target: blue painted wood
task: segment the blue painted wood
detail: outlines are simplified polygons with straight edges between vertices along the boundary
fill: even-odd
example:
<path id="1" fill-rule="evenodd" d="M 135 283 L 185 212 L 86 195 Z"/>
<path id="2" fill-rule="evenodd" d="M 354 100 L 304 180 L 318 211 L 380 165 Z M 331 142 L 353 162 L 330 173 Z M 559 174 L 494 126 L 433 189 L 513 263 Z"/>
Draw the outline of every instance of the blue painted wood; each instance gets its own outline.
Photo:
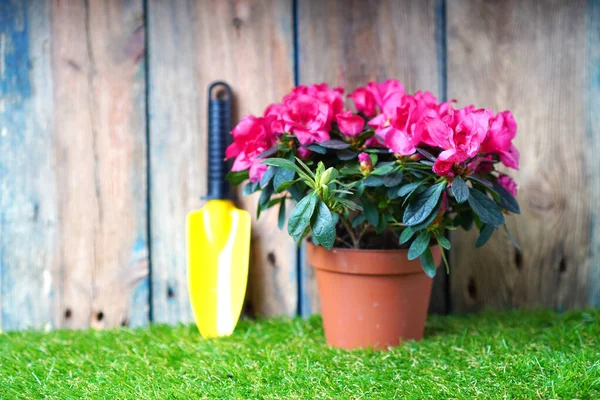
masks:
<path id="1" fill-rule="evenodd" d="M 123 4 L 112 0 L 101 2 L 54 2 L 43 0 L 14 1 L 0 0 L 0 327 L 5 330 L 36 328 L 143 325 L 148 322 L 148 269 L 145 158 L 144 36 L 142 1 Z"/>
<path id="2" fill-rule="evenodd" d="M 59 238 L 60 256 L 57 265 L 61 278 L 59 283 L 62 295 L 58 305 L 57 313 L 63 326 L 77 328 L 90 326 L 100 328 L 124 325 L 137 326 L 147 324 L 149 311 L 147 211 L 144 17 L 142 1 L 99 0 L 78 2 L 52 2 L 53 42 L 53 77 L 56 152 L 57 202 L 60 218 Z"/>
<path id="3" fill-rule="evenodd" d="M 55 195 L 52 101 L 49 42 L 50 34 L 50 17 L 48 1 L 19 1 L 1 0 L 0 5 L 0 309 L 0 326 L 5 330 L 47 327 L 53 327 L 56 321 L 53 317 L 53 302 L 55 298 L 54 269 L 57 253 L 57 241 Z"/>
<path id="4" fill-rule="evenodd" d="M 587 110 L 588 114 L 587 135 L 588 145 L 586 154 L 587 158 L 587 168 L 589 172 L 588 186 L 590 191 L 589 197 L 591 213 L 590 232 L 590 251 L 588 304 L 594 306 L 600 306 L 600 180 L 598 176 L 600 172 L 600 51 L 600 0 L 588 0 L 588 41 L 587 45 L 588 57 L 588 75 L 586 84 L 588 91 L 588 101 Z"/>

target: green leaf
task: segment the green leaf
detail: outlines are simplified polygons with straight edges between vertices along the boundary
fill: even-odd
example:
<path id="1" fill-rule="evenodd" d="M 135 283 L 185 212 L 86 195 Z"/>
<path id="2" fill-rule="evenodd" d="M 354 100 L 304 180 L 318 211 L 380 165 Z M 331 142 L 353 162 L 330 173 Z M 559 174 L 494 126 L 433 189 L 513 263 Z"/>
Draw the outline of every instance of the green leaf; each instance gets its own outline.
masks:
<path id="1" fill-rule="evenodd" d="M 293 162 L 289 160 L 281 158 L 272 158 L 270 159 L 266 159 L 261 163 L 263 164 L 288 169 L 294 171 L 307 180 L 311 180 L 311 177 L 303 171 Z"/>
<path id="2" fill-rule="evenodd" d="M 460 176 L 456 176 L 452 182 L 452 192 L 455 198 L 458 203 L 462 203 L 468 200 L 469 194 L 469 189 L 466 183 Z"/>
<path id="3" fill-rule="evenodd" d="M 317 197 L 314 192 L 313 192 L 301 200 L 295 207 L 288 221 L 288 232 L 297 243 L 303 238 L 306 229 L 309 225 L 317 202 Z"/>
<path id="4" fill-rule="evenodd" d="M 379 235 L 384 231 L 387 225 L 387 220 L 385 215 L 383 214 L 379 216 L 379 218 L 378 222 L 376 226 L 376 234 Z"/>
<path id="5" fill-rule="evenodd" d="M 417 148 L 416 150 L 421 154 L 431 161 L 435 162 L 436 161 L 436 157 L 432 155 L 432 154 L 425 150 L 421 148 Z"/>
<path id="6" fill-rule="evenodd" d="M 375 166 L 378 164 L 378 155 L 375 153 L 370 151 L 369 156 L 371 159 L 372 165 Z"/>
<path id="7" fill-rule="evenodd" d="M 340 169 L 340 173 L 343 175 L 355 175 L 362 174 L 360 167 L 358 164 L 353 165 L 348 167 L 343 167 Z"/>
<path id="8" fill-rule="evenodd" d="M 255 192 L 259 189 L 259 182 L 248 182 L 244 187 L 242 191 L 242 194 L 245 196 L 249 195 Z"/>
<path id="9" fill-rule="evenodd" d="M 345 207 L 351 210 L 363 210 L 361 206 L 353 201 L 343 198 L 337 198 L 336 200 Z"/>
<path id="10" fill-rule="evenodd" d="M 424 271 L 430 278 L 434 278 L 436 274 L 437 268 L 431 252 L 430 248 L 427 248 L 420 257 L 421 265 Z"/>
<path id="11" fill-rule="evenodd" d="M 414 176 L 418 179 L 422 179 L 427 178 L 427 175 L 425 174 L 421 171 L 416 170 L 412 168 L 408 168 L 408 169 L 411 173 Z"/>
<path id="12" fill-rule="evenodd" d="M 451 244 L 450 242 L 445 236 L 441 235 L 437 235 L 436 238 L 437 241 L 440 246 L 445 249 L 448 250 L 451 248 Z"/>
<path id="13" fill-rule="evenodd" d="M 472 174 L 467 177 L 467 178 L 475 181 L 481 183 L 481 184 L 490 188 L 493 188 L 493 184 L 489 180 L 485 178 L 475 174 Z"/>
<path id="14" fill-rule="evenodd" d="M 364 181 L 360 180 L 362 181 L 358 181 L 354 186 L 354 192 L 355 190 L 353 197 L 356 198 L 357 198 L 363 195 L 365 188 Z"/>
<path id="15" fill-rule="evenodd" d="M 341 150 L 342 149 L 346 149 L 350 148 L 350 144 L 346 142 L 340 140 L 334 139 L 330 140 L 324 141 L 323 142 L 319 142 L 319 145 L 326 148 L 331 149 Z"/>
<path id="16" fill-rule="evenodd" d="M 371 175 L 368 176 L 362 181 L 366 187 L 378 187 L 383 185 L 384 181 L 382 177 L 371 174 Z"/>
<path id="17" fill-rule="evenodd" d="M 312 178 L 315 178 L 315 173 L 308 167 L 306 163 L 301 160 L 300 158 L 296 157 L 294 157 L 294 158 L 299 165 L 305 170 L 306 174 Z M 311 166 L 313 163 L 313 161 L 307 161 L 307 164 L 308 162 Z"/>
<path id="18" fill-rule="evenodd" d="M 493 233 L 496 228 L 493 225 L 489 224 L 484 224 L 476 241 L 475 246 L 477 248 L 481 247 L 486 244 L 491 237 Z"/>
<path id="19" fill-rule="evenodd" d="M 494 182 L 493 187 L 500 197 L 500 206 L 508 211 L 516 214 L 520 214 L 520 207 L 517 201 L 513 195 L 509 192 L 501 185 L 497 182 Z"/>
<path id="20" fill-rule="evenodd" d="M 414 182 L 401 186 L 398 191 L 398 196 L 403 197 L 411 193 L 424 182 L 420 181 L 417 181 L 419 182 Z"/>
<path id="21" fill-rule="evenodd" d="M 443 181 L 429 188 L 421 194 L 420 194 L 418 198 L 408 204 L 403 215 L 403 223 L 407 226 L 411 226 L 419 224 L 427 219 L 431 214 L 435 208 L 442 193 L 445 188 L 447 183 L 446 181 Z"/>
<path id="22" fill-rule="evenodd" d="M 299 182 L 299 179 L 296 179 L 296 180 L 284 182 L 275 189 L 276 193 L 280 193 L 289 188 L 296 183 Z"/>
<path id="23" fill-rule="evenodd" d="M 397 169 L 385 175 L 383 179 L 383 182 L 386 187 L 393 187 L 398 185 L 402 182 L 403 176 L 403 172 L 399 169 Z"/>
<path id="24" fill-rule="evenodd" d="M 474 221 L 473 218 L 473 214 L 472 212 L 467 210 L 468 211 L 463 211 L 461 212 L 454 218 L 453 223 L 455 226 L 459 226 L 463 228 L 464 230 L 469 231 L 472 227 Z"/>
<path id="25" fill-rule="evenodd" d="M 371 225 L 375 227 L 378 224 L 379 220 L 379 215 L 377 207 L 372 203 L 368 200 L 362 197 L 361 202 L 362 208 L 367 220 Z"/>
<path id="26" fill-rule="evenodd" d="M 408 255 L 408 259 L 411 260 L 418 258 L 429 246 L 431 235 L 430 231 L 423 231 L 418 235 L 409 248 Z"/>
<path id="27" fill-rule="evenodd" d="M 270 198 L 274 191 L 273 187 L 269 184 L 262 189 L 261 195 L 259 199 L 259 204 L 264 210 L 265 206 L 269 202 Z"/>
<path id="28" fill-rule="evenodd" d="M 366 218 L 365 214 L 359 214 L 353 219 L 351 225 L 355 228 L 364 222 L 365 222 Z"/>
<path id="29" fill-rule="evenodd" d="M 295 174 L 296 174 L 294 170 L 282 168 L 278 168 L 274 176 L 273 181 L 273 187 L 279 189 L 280 186 L 285 183 L 294 181 Z"/>
<path id="30" fill-rule="evenodd" d="M 504 225 L 504 228 L 507 234 L 513 245 L 517 250 L 521 250 L 521 249 L 516 239 L 508 229 L 507 225 Z"/>
<path id="31" fill-rule="evenodd" d="M 397 186 L 393 186 L 395 187 L 391 187 L 387 188 L 386 193 L 387 191 L 387 197 L 392 200 L 396 199 L 399 197 L 398 193 L 399 187 Z"/>
<path id="32" fill-rule="evenodd" d="M 343 161 L 351 160 L 357 158 L 357 153 L 353 151 L 346 149 L 344 150 L 338 151 L 335 153 L 338 159 L 342 160 Z"/>
<path id="33" fill-rule="evenodd" d="M 483 223 L 491 224 L 497 226 L 504 224 L 505 222 L 504 216 L 496 203 L 485 194 L 476 189 L 472 188 L 471 187 L 468 202 L 471 208 L 479 217 Z"/>
<path id="34" fill-rule="evenodd" d="M 316 153 L 322 154 L 326 154 L 327 152 L 327 150 L 323 147 L 315 143 L 307 146 L 306 147 L 307 149 L 312 151 Z"/>
<path id="35" fill-rule="evenodd" d="M 270 200 L 269 201 L 266 208 L 270 208 L 275 205 L 280 203 L 286 198 L 284 197 L 275 197 L 277 198 L 273 198 Z"/>
<path id="36" fill-rule="evenodd" d="M 325 166 L 323 162 L 321 161 L 319 161 L 317 165 L 317 167 L 315 171 L 315 175 L 318 177 L 322 175 L 323 174 L 325 170 Z"/>
<path id="37" fill-rule="evenodd" d="M 434 208 L 432 213 L 422 222 L 418 224 L 412 226 L 412 229 L 416 232 L 418 232 L 429 227 L 430 225 L 436 218 L 437 217 L 439 208 L 441 207 L 442 200 L 440 197 L 440 199 Z"/>
<path id="38" fill-rule="evenodd" d="M 262 177 L 260 181 L 260 186 L 263 187 L 267 185 L 269 183 L 276 173 L 278 169 L 277 167 L 269 167 L 265 172 Z M 278 185 L 274 185 L 275 188 Z"/>
<path id="39" fill-rule="evenodd" d="M 276 145 L 268 149 L 258 155 L 258 158 L 266 158 L 274 154 L 278 151 L 278 146 Z"/>
<path id="40" fill-rule="evenodd" d="M 336 234 L 335 225 L 332 213 L 324 202 L 318 201 L 314 218 L 312 225 L 312 229 L 313 237 L 324 247 L 328 249 L 332 248 L 334 243 Z"/>
<path id="41" fill-rule="evenodd" d="M 406 227 L 402 232 L 399 239 L 399 244 L 403 244 L 407 242 L 411 239 L 415 232 L 413 231 L 411 227 Z"/>
<path id="42" fill-rule="evenodd" d="M 394 168 L 394 166 L 392 165 L 384 165 L 384 166 L 376 168 L 371 172 L 371 175 L 377 175 L 382 176 L 387 174 L 391 172 Z"/>
<path id="43" fill-rule="evenodd" d="M 297 182 L 293 184 L 286 188 L 288 192 L 296 202 L 297 202 L 301 201 L 305 194 L 306 186 L 301 182 Z"/>
<path id="44" fill-rule="evenodd" d="M 278 225 L 279 229 L 283 229 L 284 225 L 285 225 L 286 215 L 286 203 L 285 198 L 280 204 L 279 210 L 278 213 Z"/>
<path id="45" fill-rule="evenodd" d="M 249 178 L 249 173 L 248 169 L 243 171 L 232 171 L 227 174 L 226 178 L 233 186 L 237 186 L 238 185 Z"/>

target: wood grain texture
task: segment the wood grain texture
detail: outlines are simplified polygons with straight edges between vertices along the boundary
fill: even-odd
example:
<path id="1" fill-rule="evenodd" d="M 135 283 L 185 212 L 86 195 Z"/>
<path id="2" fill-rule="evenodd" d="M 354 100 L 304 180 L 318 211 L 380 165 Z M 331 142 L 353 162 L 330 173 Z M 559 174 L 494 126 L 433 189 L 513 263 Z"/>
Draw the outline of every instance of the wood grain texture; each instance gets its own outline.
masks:
<path id="1" fill-rule="evenodd" d="M 476 234 L 459 232 L 453 236 L 452 266 L 452 298 L 456 311 L 468 311 L 490 306 L 496 308 L 544 306 L 559 309 L 585 306 L 588 302 L 588 280 L 599 268 L 597 255 L 594 263 L 590 263 L 590 219 L 593 211 L 598 212 L 598 201 L 593 202 L 595 210 L 591 210 L 589 183 L 595 179 L 594 190 L 597 198 L 598 155 L 590 147 L 590 136 L 598 134 L 597 125 L 588 118 L 588 57 L 590 32 L 598 33 L 589 26 L 591 19 L 585 16 L 591 3 L 584 1 L 479 1 L 453 1 L 448 3 L 448 95 L 459 99 L 461 105 L 473 103 L 482 107 L 490 107 L 497 111 L 511 109 L 519 126 L 516 143 L 521 152 L 521 170 L 514 175 L 519 186 L 518 199 L 522 208 L 522 216 L 508 218 L 508 226 L 521 246 L 520 252 L 513 248 L 505 233 L 500 230 L 483 249 L 473 250 Z M 591 114 L 593 120 L 597 122 L 597 114 Z"/>
<path id="2" fill-rule="evenodd" d="M 587 46 L 588 55 L 587 62 L 587 77 L 586 82 L 587 92 L 587 113 L 588 117 L 586 130 L 587 146 L 586 156 L 587 160 L 587 176 L 591 216 L 590 239 L 590 250 L 588 304 L 594 306 L 600 306 L 600 180 L 597 175 L 600 171 L 600 116 L 600 0 L 588 1 L 587 19 L 589 36 Z"/>
<path id="3" fill-rule="evenodd" d="M 50 67 L 51 52 L 50 41 L 51 30 L 49 6 L 48 1 L 32 1 L 18 2 L 0 1 L 0 311 L 0 328 L 6 330 L 53 327 L 53 300 L 56 293 L 52 275 L 57 255 L 57 223 L 53 144 L 52 83 Z"/>
<path id="4" fill-rule="evenodd" d="M 153 315 L 156 321 L 173 323 L 192 320 L 187 290 L 185 250 L 185 214 L 201 207 L 200 197 L 206 194 L 206 93 L 209 83 L 216 79 L 228 81 L 234 91 L 236 120 L 246 113 L 260 114 L 268 104 L 279 100 L 293 86 L 292 1 L 167 1 L 151 0 L 148 4 L 149 28 L 149 81 L 151 194 Z M 277 228 L 277 208 L 262 214 L 260 221 L 253 220 L 251 262 L 248 295 L 254 313 L 265 316 L 295 314 L 297 305 L 296 249 L 291 239 Z M 257 198 L 252 196 L 241 203 L 254 217 Z"/>
<path id="5" fill-rule="evenodd" d="M 403 82 L 408 92 L 419 90 L 428 90 L 440 96 L 443 83 L 439 74 L 436 35 L 436 1 L 389 0 L 383 1 L 343 1 L 302 0 L 298 2 L 299 80 L 301 84 L 319 83 L 324 82 L 336 86 L 342 84 L 349 92 L 369 81 L 394 78 Z M 302 274 L 303 299 L 302 313 L 306 315 L 319 311 L 319 304 L 315 279 L 308 262 L 307 257 L 303 257 Z M 444 288 L 445 274 L 440 273 L 437 279 L 432 308 L 436 311 L 445 311 L 444 296 L 437 296 Z"/>
<path id="6" fill-rule="evenodd" d="M 56 315 L 58 326 L 78 328 L 90 326 L 97 328 L 124 325 L 142 325 L 148 321 L 148 288 L 145 139 L 144 42 L 143 10 L 141 0 L 69 1 L 55 0 L 52 5 L 54 90 L 57 193 L 60 227 L 58 235 L 60 242 L 56 288 L 62 294 L 57 298 Z"/>

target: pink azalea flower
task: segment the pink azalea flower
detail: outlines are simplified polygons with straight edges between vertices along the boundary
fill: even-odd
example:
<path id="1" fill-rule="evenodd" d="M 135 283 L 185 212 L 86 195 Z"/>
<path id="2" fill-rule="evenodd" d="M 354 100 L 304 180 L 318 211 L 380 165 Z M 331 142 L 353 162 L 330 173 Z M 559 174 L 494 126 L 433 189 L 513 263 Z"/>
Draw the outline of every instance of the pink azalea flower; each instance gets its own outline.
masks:
<path id="1" fill-rule="evenodd" d="M 275 103 L 270 105 L 265 109 L 263 116 L 265 117 L 272 116 L 276 118 L 277 119 L 281 119 L 286 109 L 284 105 L 279 103 Z"/>
<path id="2" fill-rule="evenodd" d="M 391 79 L 383 82 L 369 82 L 367 85 L 367 89 L 373 96 L 375 102 L 383 113 L 392 113 L 397 106 L 399 106 L 405 93 L 405 88 L 399 81 Z"/>
<path id="3" fill-rule="evenodd" d="M 498 179 L 498 183 L 514 196 L 518 195 L 517 194 L 517 185 L 514 180 L 507 175 L 502 174 Z"/>
<path id="4" fill-rule="evenodd" d="M 232 130 L 233 142 L 226 150 L 226 158 L 235 158 L 231 171 L 238 171 L 249 170 L 250 181 L 255 182 L 259 181 L 266 170 L 267 166 L 261 164 L 262 159 L 258 157 L 260 154 L 275 145 L 277 138 L 272 132 L 271 127 L 274 117 L 269 117 L 259 118 L 249 115 L 243 117 L 239 124 Z"/>
<path id="5" fill-rule="evenodd" d="M 375 115 L 376 111 L 376 106 L 374 97 L 372 92 L 363 87 L 362 87 L 355 90 L 349 97 L 353 99 L 357 112 L 362 112 L 365 116 L 371 117 Z"/>
<path id="6" fill-rule="evenodd" d="M 500 152 L 500 159 L 503 164 L 508 167 L 518 170 L 519 166 L 520 154 L 517 148 L 512 144 L 506 152 Z"/>
<path id="7" fill-rule="evenodd" d="M 433 112 L 433 115 L 439 116 L 438 109 L 437 98 L 430 92 L 417 91 L 412 97 L 413 97 L 417 105 L 416 112 L 421 116 L 427 115 Z"/>
<path id="8" fill-rule="evenodd" d="M 329 111 L 327 118 L 328 123 L 333 122 L 336 115 L 342 112 L 344 107 L 344 100 L 343 96 L 344 90 L 343 88 L 330 88 L 325 82 L 320 84 L 315 84 L 310 86 L 300 85 L 294 88 L 291 93 L 284 97 L 284 103 L 289 100 L 297 98 L 300 95 L 309 95 L 329 105 Z"/>
<path id="9" fill-rule="evenodd" d="M 362 131 L 364 126 L 365 121 L 361 116 L 355 115 L 350 111 L 345 112 L 336 115 L 336 120 L 338 124 L 340 131 L 344 134 L 350 137 L 354 137 L 359 135 Z"/>
<path id="10" fill-rule="evenodd" d="M 503 164 L 511 168 L 518 169 L 519 161 L 519 155 L 518 151 L 511 141 L 516 137 L 517 127 L 514 117 L 510 111 L 504 111 L 499 113 L 490 120 L 490 126 L 486 137 L 481 146 L 482 153 L 498 153 Z"/>
<path id="11" fill-rule="evenodd" d="M 418 119 L 416 102 L 412 96 L 403 96 L 402 100 L 393 111 L 384 112 L 368 122 L 368 124 L 376 128 L 376 134 L 380 137 L 384 139 L 384 143 L 392 152 L 403 155 L 409 155 L 414 153 L 418 144 L 420 143 L 420 137 L 419 132 L 415 130 L 415 126 Z M 390 101 L 396 103 L 396 98 L 390 98 Z"/>
<path id="12" fill-rule="evenodd" d="M 303 159 L 307 159 L 313 152 L 303 147 L 299 147 L 297 150 L 299 158 Z"/>
<path id="13" fill-rule="evenodd" d="M 366 172 L 370 172 L 374 169 L 373 168 L 372 160 L 368 153 L 363 152 L 358 155 L 359 162 L 361 170 L 361 171 Z"/>
<path id="14" fill-rule="evenodd" d="M 414 128 L 419 131 L 418 135 L 423 143 L 431 146 L 435 146 L 435 142 L 430 138 L 428 132 L 419 122 L 424 116 L 440 118 L 446 114 L 449 107 L 449 102 L 438 104 L 437 99 L 432 93 L 428 92 L 417 91 L 413 96 L 416 104 L 415 113 L 415 117 L 418 125 Z"/>
<path id="15" fill-rule="evenodd" d="M 285 132 L 291 132 L 297 137 L 299 142 L 304 145 L 325 141 L 330 139 L 329 133 L 330 125 L 329 116 L 331 109 L 329 104 L 312 96 L 304 94 L 300 94 L 295 96 L 288 96 L 284 104 L 286 108 L 282 117 L 283 128 Z"/>
<path id="16" fill-rule="evenodd" d="M 474 107 L 470 106 L 459 110 L 449 110 L 447 115 L 440 119 L 433 117 L 424 117 L 423 120 L 424 125 L 432 141 L 443 150 L 438 157 L 439 161 L 456 162 L 462 162 L 474 156 L 479 152 L 481 144 L 486 136 L 491 116 L 491 111 L 482 109 L 474 110 Z"/>
<path id="17" fill-rule="evenodd" d="M 330 107 L 329 122 L 335 121 L 335 116 L 343 112 L 344 104 L 344 96 L 343 98 L 344 89 L 339 87 L 337 88 L 329 88 L 327 84 L 323 83 L 322 84 L 309 86 L 308 94 L 312 95 L 322 101 L 326 102 Z"/>
<path id="18" fill-rule="evenodd" d="M 438 158 L 435 162 L 432 169 L 434 173 L 435 173 L 440 176 L 448 176 L 451 174 L 454 163 L 453 162 L 443 161 Z"/>
<path id="19" fill-rule="evenodd" d="M 273 120 L 271 128 L 273 132 L 277 135 L 281 135 L 285 131 L 285 127 L 283 121 L 283 115 L 286 111 L 286 107 L 282 104 L 275 103 L 270 105 L 265 109 L 264 113 L 264 117 L 272 117 Z"/>

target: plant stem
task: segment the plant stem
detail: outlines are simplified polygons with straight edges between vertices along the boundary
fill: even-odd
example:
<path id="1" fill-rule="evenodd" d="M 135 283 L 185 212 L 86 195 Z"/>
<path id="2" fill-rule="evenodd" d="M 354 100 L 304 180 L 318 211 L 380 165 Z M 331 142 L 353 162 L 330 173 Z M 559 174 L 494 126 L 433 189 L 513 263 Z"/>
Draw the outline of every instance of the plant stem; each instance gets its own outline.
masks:
<path id="1" fill-rule="evenodd" d="M 358 241 L 360 241 L 368 229 L 369 227 L 368 223 L 367 225 L 366 223 L 363 229 L 360 233 L 358 237 Z"/>
<path id="2" fill-rule="evenodd" d="M 337 237 L 336 240 L 350 248 L 354 247 L 353 246 L 352 244 L 341 238 Z"/>
<path id="3" fill-rule="evenodd" d="M 353 248 L 359 248 L 359 241 L 357 238 L 353 229 L 347 220 L 341 215 L 340 216 L 340 220 L 346 229 L 353 243 Z"/>

